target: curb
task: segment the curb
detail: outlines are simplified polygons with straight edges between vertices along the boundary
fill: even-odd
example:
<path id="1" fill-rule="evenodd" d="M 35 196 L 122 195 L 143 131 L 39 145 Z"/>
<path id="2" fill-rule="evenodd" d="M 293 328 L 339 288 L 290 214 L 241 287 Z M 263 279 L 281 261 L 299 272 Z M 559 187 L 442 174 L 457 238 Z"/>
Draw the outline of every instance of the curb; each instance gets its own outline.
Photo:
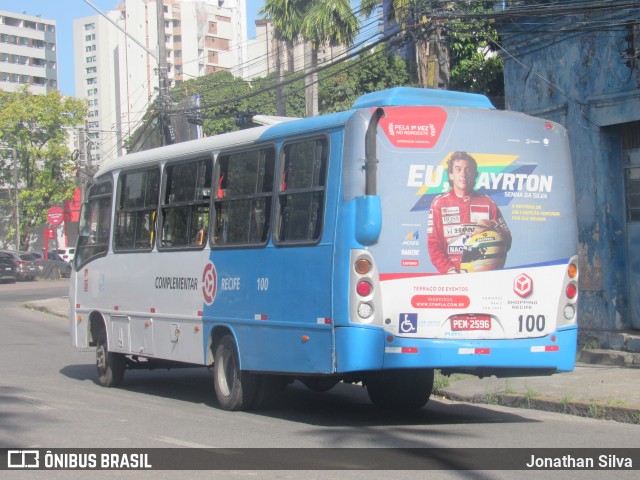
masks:
<path id="1" fill-rule="evenodd" d="M 477 394 L 471 396 L 458 394 L 444 389 L 434 391 L 434 395 L 450 400 L 479 404 L 484 404 L 545 411 L 603 420 L 611 420 L 622 423 L 640 424 L 640 408 L 631 407 L 594 401 L 586 402 L 581 401 L 561 400 L 553 397 L 537 396 L 533 397 L 521 394 L 503 393 Z"/>
<path id="2" fill-rule="evenodd" d="M 68 318 L 68 316 L 60 313 L 54 310 L 49 309 L 46 305 L 44 305 L 33 303 L 27 303 L 22 305 L 22 307 L 27 309 L 49 314 L 61 318 Z"/>

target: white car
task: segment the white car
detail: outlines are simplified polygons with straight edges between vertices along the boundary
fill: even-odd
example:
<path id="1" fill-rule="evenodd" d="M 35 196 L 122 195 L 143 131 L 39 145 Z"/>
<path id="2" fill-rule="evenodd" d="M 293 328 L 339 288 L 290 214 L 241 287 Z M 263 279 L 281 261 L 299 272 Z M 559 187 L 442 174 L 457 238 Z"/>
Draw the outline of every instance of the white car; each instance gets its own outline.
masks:
<path id="1" fill-rule="evenodd" d="M 57 249 L 56 251 L 62 258 L 64 260 L 70 263 L 72 263 L 75 255 L 75 248 L 73 247 L 67 247 L 69 248 L 65 248 Z"/>

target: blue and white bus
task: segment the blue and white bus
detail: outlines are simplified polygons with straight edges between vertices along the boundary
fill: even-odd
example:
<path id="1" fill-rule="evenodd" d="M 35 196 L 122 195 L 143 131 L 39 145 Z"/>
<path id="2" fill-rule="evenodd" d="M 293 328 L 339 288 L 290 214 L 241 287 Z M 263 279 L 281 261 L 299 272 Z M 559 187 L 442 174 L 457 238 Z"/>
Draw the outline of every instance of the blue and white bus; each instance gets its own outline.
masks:
<path id="1" fill-rule="evenodd" d="M 192 365 L 211 367 L 218 404 L 225 410 L 254 409 L 279 388 L 296 379 L 315 390 L 327 390 L 339 382 L 362 383 L 374 404 L 387 408 L 421 408 L 432 392 L 434 369 L 485 376 L 544 375 L 573 370 L 577 344 L 577 232 L 571 163 L 566 130 L 557 124 L 522 114 L 496 110 L 484 95 L 396 87 L 360 97 L 349 111 L 273 124 L 136 153 L 106 163 L 95 176 L 85 196 L 70 291 L 70 336 L 77 348 L 95 346 L 99 384 L 109 387 L 122 385 L 126 369 Z"/>

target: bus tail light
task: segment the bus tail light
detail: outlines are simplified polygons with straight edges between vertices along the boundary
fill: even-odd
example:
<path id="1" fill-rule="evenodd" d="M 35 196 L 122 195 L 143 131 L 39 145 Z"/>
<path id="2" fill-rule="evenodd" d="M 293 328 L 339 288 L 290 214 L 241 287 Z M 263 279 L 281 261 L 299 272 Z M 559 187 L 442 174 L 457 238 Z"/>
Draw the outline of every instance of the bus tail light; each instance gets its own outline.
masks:
<path id="1" fill-rule="evenodd" d="M 360 249 L 351 251 L 350 293 L 349 296 L 349 313 L 351 322 L 363 324 L 373 324 L 382 326 L 382 320 L 381 315 L 382 310 L 379 296 L 380 288 L 377 271 L 373 258 L 368 250 Z"/>
<path id="2" fill-rule="evenodd" d="M 372 266 L 370 261 L 368 259 L 364 258 L 360 258 L 355 262 L 354 267 L 355 272 L 360 275 L 364 275 L 368 274 L 371 270 Z"/>
<path id="3" fill-rule="evenodd" d="M 373 288 L 371 284 L 367 281 L 363 280 L 359 282 L 358 283 L 356 289 L 357 293 L 362 297 L 368 297 L 372 292 Z"/>
<path id="4" fill-rule="evenodd" d="M 366 303 L 360 303 L 358 306 L 358 316 L 363 319 L 367 319 L 371 317 L 372 316 L 374 312 L 373 308 L 370 304 Z"/>
<path id="5" fill-rule="evenodd" d="M 563 326 L 574 325 L 577 321 L 577 313 L 578 285 L 579 270 L 578 268 L 577 257 L 571 258 L 567 267 L 563 288 L 564 294 L 559 305 L 557 319 L 559 327 Z"/>

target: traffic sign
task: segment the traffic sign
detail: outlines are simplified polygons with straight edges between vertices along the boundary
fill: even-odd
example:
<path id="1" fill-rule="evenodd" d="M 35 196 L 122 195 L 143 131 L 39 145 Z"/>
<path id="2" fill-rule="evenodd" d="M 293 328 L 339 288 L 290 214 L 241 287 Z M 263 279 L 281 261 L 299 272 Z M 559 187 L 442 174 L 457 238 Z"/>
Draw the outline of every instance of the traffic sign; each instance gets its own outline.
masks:
<path id="1" fill-rule="evenodd" d="M 64 211 L 61 207 L 57 206 L 53 206 L 48 209 L 47 214 L 47 218 L 49 223 L 54 226 L 58 226 L 62 224 L 64 219 Z"/>

